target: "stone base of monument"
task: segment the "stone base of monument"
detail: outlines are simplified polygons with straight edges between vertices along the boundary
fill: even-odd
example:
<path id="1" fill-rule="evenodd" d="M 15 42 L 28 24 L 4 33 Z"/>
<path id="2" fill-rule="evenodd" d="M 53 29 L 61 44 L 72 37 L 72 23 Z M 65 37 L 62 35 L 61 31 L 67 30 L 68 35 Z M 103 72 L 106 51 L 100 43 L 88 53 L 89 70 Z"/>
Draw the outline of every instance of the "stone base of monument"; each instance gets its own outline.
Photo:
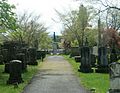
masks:
<path id="1" fill-rule="evenodd" d="M 76 62 L 81 62 L 81 56 L 75 56 L 74 58 Z"/>
<path id="2" fill-rule="evenodd" d="M 9 80 L 8 78 L 7 84 L 13 84 L 17 83 L 18 84 L 23 82 L 21 72 L 22 74 L 22 64 L 20 63 L 23 63 L 19 60 L 12 60 L 9 65 L 9 69 L 10 73 L 9 71 L 10 76 L 9 74 Z"/>
<path id="3" fill-rule="evenodd" d="M 109 69 L 108 66 L 98 66 L 95 72 L 98 73 L 109 73 Z"/>
<path id="4" fill-rule="evenodd" d="M 79 72 L 88 73 L 92 73 L 93 71 L 94 70 L 90 68 L 92 67 L 88 65 L 80 65 L 80 69 L 78 69 Z"/>

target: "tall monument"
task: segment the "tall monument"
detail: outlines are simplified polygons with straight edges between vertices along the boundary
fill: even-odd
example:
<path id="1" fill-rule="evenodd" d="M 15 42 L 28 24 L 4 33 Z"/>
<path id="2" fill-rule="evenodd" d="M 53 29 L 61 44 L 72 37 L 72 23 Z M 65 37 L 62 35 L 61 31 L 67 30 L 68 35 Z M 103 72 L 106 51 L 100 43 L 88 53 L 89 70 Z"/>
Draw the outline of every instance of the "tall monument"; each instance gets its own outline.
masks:
<path id="1" fill-rule="evenodd" d="M 57 45 L 55 33 L 54 31 L 53 38 L 53 54 L 57 54 Z"/>

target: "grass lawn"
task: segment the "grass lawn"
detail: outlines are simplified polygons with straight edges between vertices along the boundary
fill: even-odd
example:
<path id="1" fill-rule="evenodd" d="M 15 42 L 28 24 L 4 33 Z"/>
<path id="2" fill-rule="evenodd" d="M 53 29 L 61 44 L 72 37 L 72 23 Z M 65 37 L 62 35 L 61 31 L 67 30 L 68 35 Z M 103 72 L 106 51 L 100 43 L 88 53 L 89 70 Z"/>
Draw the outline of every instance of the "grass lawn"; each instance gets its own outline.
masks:
<path id="1" fill-rule="evenodd" d="M 38 66 L 28 66 L 27 69 L 28 71 L 22 74 L 22 76 L 24 81 L 25 82 L 20 84 L 19 83 L 18 88 L 14 88 L 14 86 L 12 85 L 7 85 L 6 82 L 8 79 L 9 78 L 9 74 L 3 73 L 2 73 L 4 70 L 4 65 L 0 65 L 0 93 L 20 93 L 24 90 L 23 89 L 28 83 L 32 77 L 38 70 L 38 69 L 41 65 L 41 61 Z"/>
<path id="2" fill-rule="evenodd" d="M 96 88 L 96 93 L 106 93 L 109 88 L 109 75 L 107 74 L 93 73 L 84 73 L 78 72 L 78 70 L 80 63 L 76 63 L 74 59 L 72 58 L 68 58 L 70 57 L 65 55 L 65 57 L 64 55 L 65 59 L 67 59 L 73 67 L 73 69 L 76 74 L 79 78 L 79 79 L 83 86 L 87 88 L 87 89 Z"/>

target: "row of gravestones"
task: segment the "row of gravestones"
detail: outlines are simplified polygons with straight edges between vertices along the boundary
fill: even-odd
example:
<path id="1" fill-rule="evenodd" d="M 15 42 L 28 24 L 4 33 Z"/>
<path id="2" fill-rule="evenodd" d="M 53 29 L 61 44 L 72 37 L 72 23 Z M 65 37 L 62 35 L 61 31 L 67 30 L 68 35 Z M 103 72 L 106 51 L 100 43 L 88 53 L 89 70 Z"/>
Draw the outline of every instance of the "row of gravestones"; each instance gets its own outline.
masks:
<path id="1" fill-rule="evenodd" d="M 93 53 L 93 49 L 92 48 L 87 46 L 84 46 L 80 48 L 78 47 L 73 47 L 71 48 L 71 52 L 70 57 L 74 57 L 76 62 L 80 62 L 81 63 L 79 71 L 84 72 L 93 72 L 92 68 L 95 67 L 93 68 L 97 68 L 96 71 L 97 72 L 105 73 L 109 72 L 109 70 L 108 65 L 113 62 L 115 62 L 120 59 L 120 53 L 115 50 L 117 49 L 112 48 L 114 49 L 109 49 L 109 53 L 108 54 L 108 49 L 105 47 L 99 47 L 98 50 L 96 50 L 98 53 L 98 55 L 96 55 Z"/>
<path id="2" fill-rule="evenodd" d="M 110 76 L 110 87 L 107 93 L 120 93 L 120 63 L 116 61 L 120 60 L 120 52 L 113 48 L 114 49 L 109 49 L 109 53 L 107 53 L 108 51 L 106 47 L 99 47 L 98 50 L 98 56 L 96 56 L 92 54 L 90 53 L 92 53 L 90 47 L 86 46 L 85 46 L 81 48 L 76 47 L 72 48 L 72 52 L 71 50 L 72 54 L 69 56 L 71 57 L 75 56 L 75 60 L 78 62 L 81 62 L 80 69 L 81 72 L 92 72 L 94 71 L 90 68 L 93 67 L 97 67 L 97 68 L 96 72 L 100 72 L 104 73 L 109 72 Z M 98 57 L 98 61 L 97 65 L 95 64 L 97 59 Z M 80 54 L 79 52 L 80 50 Z"/>
<path id="3" fill-rule="evenodd" d="M 44 59 L 46 55 L 45 51 L 39 51 L 35 49 L 37 48 L 28 48 L 26 44 L 24 43 L 20 44 L 19 42 L 7 41 L 8 42 L 4 42 L 0 49 L 0 62 L 1 64 L 5 64 L 5 68 L 4 71 L 5 73 L 9 73 L 10 74 L 9 78 L 7 82 L 7 84 L 22 83 L 23 81 L 21 75 L 22 72 L 27 71 L 27 65 L 37 65 L 38 63 L 37 64 L 37 59 L 41 59 L 43 62 L 43 58 Z"/>

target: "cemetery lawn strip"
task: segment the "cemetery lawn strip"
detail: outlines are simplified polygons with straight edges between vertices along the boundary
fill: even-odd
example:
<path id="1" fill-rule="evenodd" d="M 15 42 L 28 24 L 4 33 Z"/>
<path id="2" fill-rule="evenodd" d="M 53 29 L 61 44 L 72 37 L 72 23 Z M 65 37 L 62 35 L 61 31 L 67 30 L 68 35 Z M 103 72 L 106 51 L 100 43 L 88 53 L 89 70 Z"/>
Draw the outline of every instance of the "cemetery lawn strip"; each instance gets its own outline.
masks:
<path id="1" fill-rule="evenodd" d="M 27 66 L 27 72 L 24 72 L 22 75 L 24 81 L 25 82 L 20 84 L 19 83 L 18 88 L 14 88 L 14 85 L 7 85 L 6 82 L 8 80 L 9 76 L 10 75 L 6 73 L 2 73 L 4 70 L 4 65 L 0 65 L 0 93 L 20 93 L 24 90 L 23 89 L 29 82 L 33 76 L 38 70 L 39 68 L 42 64 L 41 63 L 43 62 L 39 62 L 38 66 Z"/>
<path id="2" fill-rule="evenodd" d="M 81 83 L 84 87 L 88 89 L 95 88 L 96 88 L 96 93 L 106 93 L 108 91 L 109 87 L 109 75 L 107 74 L 93 73 L 84 73 L 78 72 L 79 67 L 80 63 L 76 63 L 74 59 L 75 58 L 69 58 L 69 56 L 64 55 L 64 58 L 69 61 L 69 62 L 72 66 L 74 71 L 77 76 L 77 78 L 78 76 Z"/>

